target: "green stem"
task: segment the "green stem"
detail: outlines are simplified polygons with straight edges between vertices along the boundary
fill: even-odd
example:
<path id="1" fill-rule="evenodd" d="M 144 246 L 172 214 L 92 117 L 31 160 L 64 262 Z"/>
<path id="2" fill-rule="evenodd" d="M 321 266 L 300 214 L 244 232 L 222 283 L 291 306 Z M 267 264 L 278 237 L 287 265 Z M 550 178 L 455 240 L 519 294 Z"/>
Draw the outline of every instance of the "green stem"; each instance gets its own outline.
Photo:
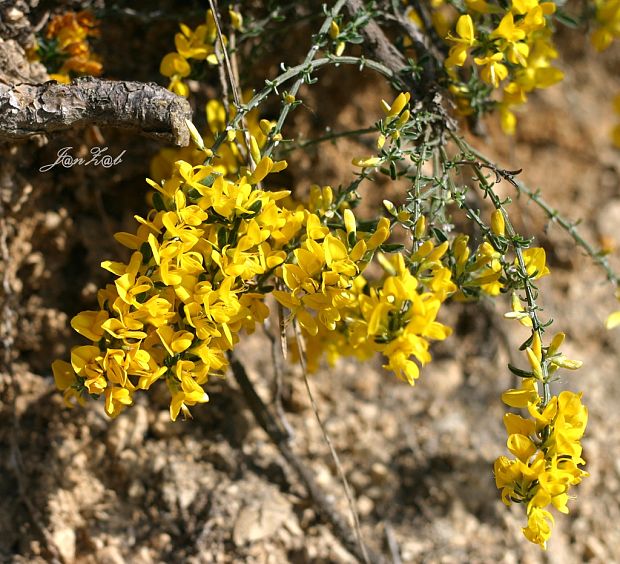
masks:
<path id="1" fill-rule="evenodd" d="M 219 134 L 211 148 L 214 154 L 226 140 L 228 130 L 236 130 L 243 118 L 248 112 L 257 107 L 274 92 L 289 80 L 328 65 L 336 65 L 343 64 L 356 65 L 373 70 L 392 80 L 395 78 L 394 73 L 387 67 L 379 62 L 362 57 L 350 56 L 343 56 L 339 57 L 329 56 L 314 60 L 307 64 L 303 63 L 289 69 L 277 77 L 272 81 L 268 81 L 267 86 L 253 97 L 247 104 L 239 108 L 237 113 L 227 126 L 223 132 Z M 207 158 L 204 164 L 210 164 L 215 156 Z"/>
<path id="2" fill-rule="evenodd" d="M 558 210 L 552 207 L 545 199 L 541 197 L 539 191 L 534 191 L 522 182 L 515 179 L 510 175 L 501 174 L 508 181 L 519 194 L 524 194 L 540 208 L 552 222 L 556 223 L 564 229 L 578 246 L 582 248 L 595 263 L 605 271 L 608 280 L 616 286 L 620 285 L 620 276 L 611 266 L 607 258 L 600 249 L 596 249 L 593 245 L 586 241 L 576 228 L 576 224 L 563 217 Z M 475 149 L 467 144 L 468 152 L 481 161 L 492 170 L 500 173 L 505 172 L 497 168 L 492 161 Z"/>
<path id="3" fill-rule="evenodd" d="M 431 126 L 427 125 L 425 132 L 419 157 L 416 166 L 416 176 L 413 187 L 414 208 L 412 224 L 416 226 L 421 214 L 420 193 L 422 167 L 426 159 L 426 151 L 431 132 Z M 412 246 L 412 252 L 415 253 L 419 248 L 420 242 L 415 235 L 415 228 L 414 226 Z"/>
<path id="4" fill-rule="evenodd" d="M 526 298 L 528 313 L 533 325 L 533 330 L 542 341 L 543 325 L 539 319 L 537 313 L 538 307 L 535 300 L 534 291 L 527 270 L 521 246 L 516 243 L 519 237 L 500 199 L 493 190 L 486 177 L 479 162 L 473 160 L 468 163 L 473 169 L 477 179 L 485 194 L 488 195 L 495 208 L 503 214 L 506 232 L 509 238 L 515 253 L 523 281 Z M 541 362 L 542 370 L 543 397 L 542 402 L 538 409 L 542 410 L 549 403 L 551 396 L 549 382 L 549 375 L 547 371 L 545 362 Z M 467 145 L 459 136 L 450 131 L 449 135 L 457 145 L 464 155 L 471 154 Z"/>
<path id="5" fill-rule="evenodd" d="M 281 150 L 279 154 L 287 154 L 297 149 L 301 149 L 325 142 L 334 140 L 345 137 L 354 137 L 378 132 L 374 126 L 370 128 L 367 128 L 337 132 L 333 132 L 317 138 L 298 142 L 292 141 L 291 145 Z"/>
<path id="6" fill-rule="evenodd" d="M 314 59 L 322 45 L 322 39 L 326 36 L 335 17 L 344 6 L 347 0 L 338 0 L 323 23 L 310 50 L 308 52 L 302 66 L 307 67 Z M 275 134 L 280 133 L 288 114 L 293 106 L 291 103 L 283 102 L 283 106 L 275 127 L 272 132 Z M 297 79 L 289 90 L 290 95 L 295 97 L 304 81 L 305 71 Z M 272 137 L 263 152 L 265 156 L 269 156 L 273 150 L 276 144 Z"/>

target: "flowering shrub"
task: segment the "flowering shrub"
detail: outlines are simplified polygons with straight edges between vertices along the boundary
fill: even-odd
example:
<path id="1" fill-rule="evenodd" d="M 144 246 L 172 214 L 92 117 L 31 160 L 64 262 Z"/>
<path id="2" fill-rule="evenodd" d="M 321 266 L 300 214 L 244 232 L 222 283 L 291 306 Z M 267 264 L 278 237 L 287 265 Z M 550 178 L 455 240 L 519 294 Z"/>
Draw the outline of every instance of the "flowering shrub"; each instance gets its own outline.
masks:
<path id="1" fill-rule="evenodd" d="M 506 133 L 516 132 L 515 107 L 525 104 L 529 93 L 562 81 L 552 36 L 557 25 L 570 19 L 561 3 L 534 0 L 442 2 L 404 8 L 401 48 L 415 60 L 402 59 L 403 69 L 359 55 L 356 45 L 364 42 L 364 30 L 372 16 L 381 21 L 381 12 L 365 9 L 348 19 L 340 13 L 345 1 L 340 0 L 329 10 L 304 62 L 265 82 L 264 89 L 242 96 L 230 62 L 237 39 L 250 41 L 261 29 L 257 21 L 230 10 L 225 37 L 220 16 L 211 10 L 195 29 L 183 24 L 174 38 L 175 51 L 164 56 L 160 69 L 172 91 L 184 97 L 192 95 L 191 79 L 225 73 L 234 98 L 211 99 L 205 104 L 203 134 L 190 122 L 193 147 L 163 150 L 152 160 L 152 208 L 132 233 L 118 233 L 115 238 L 132 252 L 129 263 L 106 261 L 102 265 L 115 279 L 98 293 L 98 309 L 77 314 L 70 325 L 89 342 L 72 350 L 70 362 L 56 360 L 53 373 L 68 405 L 103 396 L 107 415 L 115 417 L 133 403 L 135 394 L 164 381 L 170 393 L 170 418 L 190 417 L 190 408 L 208 401 L 208 379 L 225 374 L 231 353 L 244 333 L 251 333 L 276 310 L 286 311 L 286 325 L 300 327 L 290 342 L 304 340 L 310 372 L 325 358 L 331 364 L 344 355 L 364 361 L 380 353 L 386 370 L 413 386 L 431 357 L 431 342 L 448 338 L 452 329 L 439 320 L 449 301 L 473 302 L 510 294 L 512 306 L 506 317 L 526 327 L 529 334 L 521 348 L 527 360 L 523 367 L 508 365 L 522 385 L 503 394 L 502 402 L 526 416 L 510 412 L 504 416 L 510 458 L 500 455 L 493 470 L 504 504 L 523 503 L 527 515 L 526 538 L 544 548 L 554 524 L 550 506 L 567 514 L 570 488 L 586 477 L 580 442 L 588 419 L 580 394 L 565 390 L 552 396 L 550 386 L 563 372 L 581 366 L 561 353 L 564 334 L 559 332 L 545 345 L 549 321 L 542 321 L 536 281 L 550 274 L 544 249 L 515 231 L 508 209 L 511 200 L 501 198 L 495 188 L 501 181 L 528 194 L 514 177 L 519 173 L 500 169 L 474 150 L 457 132 L 451 110 L 472 120 L 496 108 Z M 377 108 L 373 150 L 354 159 L 355 181 L 336 188 L 315 183 L 306 199 L 293 199 L 299 192 L 278 188 L 278 174 L 288 166 L 284 157 L 295 142 L 283 139 L 282 128 L 289 112 L 300 103 L 297 97 L 301 84 L 312 85 L 321 66 L 355 65 L 375 71 L 398 87 L 392 101 Z M 47 33 L 58 40 L 57 52 L 81 50 L 93 26 L 74 14 L 53 20 Z M 362 185 L 383 179 L 405 186 L 400 204 L 386 199 L 370 220 L 358 213 Z M 617 37 L 618 1 L 597 2 L 592 42 L 600 50 Z M 261 119 L 261 112 L 269 98 L 281 100 L 277 119 Z M 84 72 L 86 67 L 67 59 L 59 72 Z M 455 211 L 463 210 L 469 226 L 452 219 Z M 531 199 L 548 212 L 547 204 L 535 193 Z M 429 72 L 437 80 L 433 87 L 424 82 Z M 592 256 L 618 278 L 594 251 Z M 614 313 L 608 325 L 617 325 L 619 317 Z M 293 360 L 302 353 L 292 348 Z"/>
<path id="2" fill-rule="evenodd" d="M 36 43 L 30 51 L 30 59 L 40 61 L 46 66 L 51 79 L 67 84 L 74 77 L 87 75 L 96 76 L 100 75 L 102 71 L 102 65 L 99 57 L 92 52 L 89 43 L 89 38 L 99 37 L 98 22 L 89 11 L 82 11 L 78 13 L 70 12 L 54 16 L 49 23 L 44 33 L 40 35 Z"/>

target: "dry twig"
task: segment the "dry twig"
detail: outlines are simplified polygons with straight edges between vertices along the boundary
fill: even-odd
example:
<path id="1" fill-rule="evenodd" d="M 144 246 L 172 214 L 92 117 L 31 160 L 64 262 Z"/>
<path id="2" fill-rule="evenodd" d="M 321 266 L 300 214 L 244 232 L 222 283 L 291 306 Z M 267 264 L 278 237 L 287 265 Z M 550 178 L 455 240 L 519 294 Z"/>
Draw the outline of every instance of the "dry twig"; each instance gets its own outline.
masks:
<path id="1" fill-rule="evenodd" d="M 191 109 L 188 101 L 157 85 L 137 82 L 111 81 L 89 77 L 77 79 L 72 84 L 61 84 L 57 83 L 0 85 L 0 140 L 11 140 L 24 138 L 37 134 L 44 134 L 89 124 L 136 130 L 146 136 L 161 139 L 183 146 L 189 144 L 189 133 L 184 119 L 191 119 Z"/>
<path id="2" fill-rule="evenodd" d="M 333 532 L 347 550 L 361 561 L 369 561 L 375 564 L 380 564 L 384 562 L 383 558 L 366 547 L 367 560 L 361 549 L 356 537 L 352 532 L 346 521 L 335 509 L 306 466 L 293 452 L 288 441 L 288 434 L 280 428 L 273 416 L 256 392 L 243 365 L 233 353 L 229 356 L 231 369 L 249 407 L 257 421 L 277 447 L 283 457 L 294 471 L 302 482 L 319 516 L 330 525 Z"/>

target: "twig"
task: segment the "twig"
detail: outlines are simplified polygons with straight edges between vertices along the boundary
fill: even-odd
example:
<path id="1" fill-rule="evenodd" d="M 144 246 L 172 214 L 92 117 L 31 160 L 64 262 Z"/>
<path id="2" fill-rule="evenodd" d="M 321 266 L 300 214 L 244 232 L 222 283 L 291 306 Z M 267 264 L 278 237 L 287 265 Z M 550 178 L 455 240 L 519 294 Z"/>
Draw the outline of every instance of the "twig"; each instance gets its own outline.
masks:
<path id="1" fill-rule="evenodd" d="M 266 334 L 271 343 L 271 348 L 272 362 L 274 369 L 275 380 L 274 401 L 277 416 L 282 426 L 288 435 L 289 440 L 293 439 L 295 434 L 293 429 L 288 420 L 284 411 L 282 400 L 283 378 L 283 359 L 281 340 L 279 337 L 279 330 L 280 324 L 278 324 L 277 332 L 278 336 L 274 335 L 271 329 L 271 324 L 267 318 L 264 326 Z M 278 313 L 281 314 L 282 305 L 278 304 Z"/>
<path id="2" fill-rule="evenodd" d="M 502 213 L 505 223 L 505 227 L 508 238 L 516 256 L 516 262 L 520 271 L 527 308 L 528 315 L 532 322 L 532 330 L 542 341 L 542 336 L 547 325 L 541 321 L 538 315 L 540 309 L 536 302 L 536 290 L 528 273 L 521 245 L 517 242 L 519 237 L 505 209 L 501 200 L 492 188 L 484 173 L 484 165 L 474 159 L 465 163 L 473 169 L 479 185 L 485 196 L 489 197 L 495 208 Z M 551 399 L 551 394 L 546 364 L 542 363 L 542 379 L 543 395 L 538 409 L 542 411 Z M 466 142 L 453 132 L 448 133 L 464 155 L 468 155 L 468 146 Z M 494 182 L 500 182 L 501 175 Z M 475 215 L 470 216 L 475 219 Z"/>
<path id="3" fill-rule="evenodd" d="M 364 135 L 373 134 L 377 133 L 377 127 L 369 127 L 371 128 L 366 128 L 336 132 L 332 132 L 328 133 L 323 136 L 312 139 L 308 139 L 304 141 L 290 141 L 290 145 L 280 150 L 281 155 L 287 154 L 296 150 L 305 148 L 328 141 L 333 141 L 345 137 L 358 137 Z"/>
<path id="4" fill-rule="evenodd" d="M 384 530 L 389 551 L 392 558 L 392 564 L 402 564 L 402 562 L 398 545 L 394 532 L 392 525 L 386 521 L 384 525 Z"/>
<path id="5" fill-rule="evenodd" d="M 347 0 L 337 0 L 324 21 L 316 37 L 301 66 L 302 71 L 289 90 L 289 94 L 294 97 L 296 96 L 305 79 L 305 74 L 311 66 L 321 46 L 321 40 L 327 34 L 331 24 L 334 20 L 334 18 L 342 9 Z M 285 121 L 293 105 L 285 103 L 282 108 L 276 124 L 272 131 L 274 134 L 281 133 Z M 264 150 L 264 154 L 269 156 L 277 144 L 272 136 Z"/>
<path id="6" fill-rule="evenodd" d="M 318 514 L 331 528 L 334 534 L 348 551 L 361 561 L 367 561 L 359 546 L 357 539 L 344 519 L 335 509 L 306 466 L 294 453 L 289 446 L 287 434 L 279 427 L 274 418 L 255 390 L 243 365 L 232 352 L 229 356 L 231 369 L 249 407 L 257 421 L 274 443 L 284 458 L 297 475 L 304 486 Z M 371 562 L 380 564 L 385 561 L 381 556 L 366 548 L 366 552 Z"/>
<path id="7" fill-rule="evenodd" d="M 361 30 L 366 39 L 365 44 L 373 54 L 373 56 L 379 60 L 389 68 L 397 75 L 401 73 L 403 69 L 407 67 L 407 63 L 403 55 L 385 35 L 383 31 L 375 21 L 370 19 L 365 27 Z M 365 6 L 362 0 L 346 0 L 347 8 L 352 17 L 365 10 Z"/>
<path id="8" fill-rule="evenodd" d="M 267 86 L 257 93 L 247 104 L 243 105 L 237 114 L 227 126 L 226 130 L 236 128 L 247 113 L 258 106 L 281 86 L 293 79 L 328 65 L 354 65 L 372 70 L 397 83 L 398 78 L 391 69 L 382 63 L 362 57 L 352 56 L 330 56 L 314 60 L 307 63 L 303 63 L 290 68 L 271 81 L 267 81 Z M 210 149 L 215 153 L 227 139 L 227 131 L 220 133 Z M 263 151 L 265 155 L 270 154 L 273 144 Z M 291 107 L 287 105 L 285 109 Z"/>
<path id="9" fill-rule="evenodd" d="M 221 27 L 219 11 L 215 0 L 209 0 L 209 5 L 212 11 L 218 37 L 219 45 L 223 56 L 224 64 L 224 70 L 231 88 L 235 105 L 238 112 L 241 107 L 243 101 L 240 92 L 237 79 L 232 66 L 224 40 Z M 245 123 L 245 116 L 243 116 L 241 121 L 246 148 L 246 153 L 249 167 L 251 171 L 254 170 L 256 164 L 252 157 L 250 139 L 250 135 Z"/>
<path id="10" fill-rule="evenodd" d="M 189 143 L 189 133 L 184 119 L 191 119 L 191 109 L 188 101 L 158 85 L 136 82 L 110 81 L 87 77 L 76 79 L 72 84 L 61 84 L 49 81 L 43 84 L 19 84 L 12 86 L 0 84 L 0 139 L 12 140 L 69 129 L 77 126 L 91 124 L 136 130 L 146 136 L 169 141 L 182 147 Z"/>
<path id="11" fill-rule="evenodd" d="M 322 432 L 325 441 L 328 446 L 331 455 L 342 483 L 354 524 L 354 528 L 359 546 L 365 563 L 369 563 L 367 551 L 362 535 L 358 513 L 354 497 L 334 446 L 322 420 L 308 380 L 305 352 L 303 345 L 303 338 L 298 325 L 295 321 L 293 322 L 298 349 L 301 368 L 304 381 L 313 412 Z"/>
<path id="12" fill-rule="evenodd" d="M 570 221 L 561 215 L 559 211 L 554 208 L 540 195 L 540 191 L 532 189 L 514 177 L 518 171 L 507 171 L 498 167 L 491 161 L 472 147 L 466 144 L 470 154 L 481 161 L 481 165 L 488 168 L 505 180 L 516 190 L 518 194 L 524 194 L 542 210 L 552 222 L 556 223 L 560 226 L 568 233 L 575 243 L 585 251 L 595 263 L 604 270 L 607 276 L 608 280 L 616 286 L 620 285 L 620 276 L 611 266 L 606 256 L 587 241 L 583 237 L 576 228 L 576 223 Z"/>

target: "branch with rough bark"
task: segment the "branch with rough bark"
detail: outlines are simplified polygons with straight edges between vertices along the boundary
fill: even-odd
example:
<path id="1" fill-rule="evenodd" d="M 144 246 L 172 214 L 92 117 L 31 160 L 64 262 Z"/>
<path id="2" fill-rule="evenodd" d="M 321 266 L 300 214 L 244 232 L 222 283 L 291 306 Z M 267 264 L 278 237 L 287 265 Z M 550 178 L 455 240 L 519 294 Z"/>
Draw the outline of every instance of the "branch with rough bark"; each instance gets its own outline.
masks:
<path id="1" fill-rule="evenodd" d="M 404 55 L 386 35 L 382 28 L 374 19 L 370 19 L 361 31 L 365 39 L 364 47 L 376 59 L 393 71 L 395 75 L 407 82 L 412 92 L 421 97 L 427 95 L 429 91 L 434 93 L 435 87 L 428 88 L 436 82 L 438 69 L 443 58 L 442 54 L 432 43 L 428 36 L 414 25 L 408 18 L 395 7 L 394 12 L 391 18 L 405 31 L 411 40 L 423 71 L 419 85 L 413 84 L 406 72 L 409 64 Z M 363 0 L 346 0 L 347 9 L 352 17 L 365 10 L 365 4 Z"/>
<path id="2" fill-rule="evenodd" d="M 147 83 L 103 80 L 89 77 L 77 79 L 71 84 L 48 82 L 41 84 L 23 84 L 10 85 L 0 84 L 0 140 L 22 139 L 37 134 L 46 134 L 89 124 L 135 130 L 146 136 L 171 142 L 182 147 L 189 143 L 189 133 L 184 119 L 191 119 L 191 109 L 187 100 L 155 84 Z"/>

